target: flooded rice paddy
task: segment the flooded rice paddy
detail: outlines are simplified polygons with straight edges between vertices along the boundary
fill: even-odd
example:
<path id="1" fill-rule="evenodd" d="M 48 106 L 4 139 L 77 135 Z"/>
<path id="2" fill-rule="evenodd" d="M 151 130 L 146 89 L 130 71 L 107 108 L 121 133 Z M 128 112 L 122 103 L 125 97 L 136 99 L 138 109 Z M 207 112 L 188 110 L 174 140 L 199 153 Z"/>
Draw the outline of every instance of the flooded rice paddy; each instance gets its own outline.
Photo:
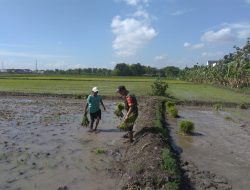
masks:
<path id="1" fill-rule="evenodd" d="M 181 106 L 178 108 L 180 117 L 176 120 L 169 119 L 171 120 L 169 122 L 172 136 L 176 146 L 176 150 L 180 152 L 181 159 L 187 162 L 193 162 L 201 171 L 210 171 L 220 176 L 224 176 L 235 190 L 248 190 L 250 186 L 250 110 L 245 110 L 234 108 L 226 108 L 216 111 L 211 108 L 203 107 Z M 183 119 L 192 121 L 195 125 L 195 130 L 192 136 L 183 136 L 178 133 L 178 123 Z"/>
<path id="2" fill-rule="evenodd" d="M 108 111 L 102 113 L 102 118 L 97 133 L 88 133 L 86 128 L 81 127 L 80 124 L 84 107 L 83 100 L 41 97 L 14 97 L 0 96 L 0 175 L 0 190 L 29 190 L 38 189 L 38 190 L 51 189 L 115 189 L 117 182 L 115 177 L 109 175 L 109 171 L 112 166 L 112 161 L 120 158 L 119 151 L 115 152 L 110 151 L 110 147 L 117 147 L 121 143 L 121 137 L 123 133 L 116 129 L 119 121 L 114 115 L 115 102 L 107 101 L 103 100 Z"/>

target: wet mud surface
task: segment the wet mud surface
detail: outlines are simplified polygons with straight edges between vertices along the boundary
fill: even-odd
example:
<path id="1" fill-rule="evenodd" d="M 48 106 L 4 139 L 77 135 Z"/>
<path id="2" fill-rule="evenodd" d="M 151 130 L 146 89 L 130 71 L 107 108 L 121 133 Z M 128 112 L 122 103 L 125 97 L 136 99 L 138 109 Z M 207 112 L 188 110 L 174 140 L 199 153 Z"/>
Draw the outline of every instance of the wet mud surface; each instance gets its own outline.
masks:
<path id="1" fill-rule="evenodd" d="M 175 145 L 175 149 L 180 153 L 180 158 L 182 162 L 182 167 L 185 176 L 189 179 L 191 186 L 182 189 L 223 189 L 248 190 L 250 186 L 250 110 L 243 110 L 235 108 L 226 108 L 222 110 L 216 111 L 208 107 L 179 106 L 178 108 L 180 117 L 177 119 L 171 119 L 169 116 L 168 122 L 171 133 L 172 139 Z M 178 123 L 182 120 L 191 120 L 195 125 L 195 132 L 190 136 L 186 136 L 180 135 L 178 131 L 179 130 Z"/>
<path id="2" fill-rule="evenodd" d="M 107 110 L 106 112 L 102 112 L 102 118 L 97 133 L 88 133 L 86 128 L 80 126 L 83 110 L 83 104 L 84 100 L 62 98 L 42 97 L 18 97 L 0 96 L 0 174 L 0 190 L 7 190 L 60 189 L 115 189 L 118 182 L 118 178 L 111 173 L 113 162 L 121 159 L 121 154 L 119 151 L 119 147 L 122 143 L 121 135 L 125 134 L 116 128 L 120 121 L 114 116 L 115 102 L 113 101 L 104 100 Z"/>

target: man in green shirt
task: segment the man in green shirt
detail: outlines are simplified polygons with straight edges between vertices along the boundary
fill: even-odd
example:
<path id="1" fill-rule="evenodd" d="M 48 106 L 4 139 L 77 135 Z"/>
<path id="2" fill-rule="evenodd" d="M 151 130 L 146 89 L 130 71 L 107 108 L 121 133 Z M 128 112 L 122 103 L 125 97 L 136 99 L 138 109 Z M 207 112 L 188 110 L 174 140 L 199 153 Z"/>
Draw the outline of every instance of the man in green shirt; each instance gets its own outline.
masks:
<path id="1" fill-rule="evenodd" d="M 93 87 L 92 89 L 92 93 L 88 96 L 87 101 L 85 108 L 85 113 L 83 114 L 87 115 L 87 111 L 89 111 L 90 115 L 90 128 L 89 132 L 96 131 L 98 125 L 101 118 L 101 113 L 100 104 L 102 105 L 104 110 L 106 110 L 106 109 L 103 103 L 102 98 L 98 93 L 99 91 L 97 87 Z M 96 119 L 95 127 L 93 130 L 93 126 Z"/>

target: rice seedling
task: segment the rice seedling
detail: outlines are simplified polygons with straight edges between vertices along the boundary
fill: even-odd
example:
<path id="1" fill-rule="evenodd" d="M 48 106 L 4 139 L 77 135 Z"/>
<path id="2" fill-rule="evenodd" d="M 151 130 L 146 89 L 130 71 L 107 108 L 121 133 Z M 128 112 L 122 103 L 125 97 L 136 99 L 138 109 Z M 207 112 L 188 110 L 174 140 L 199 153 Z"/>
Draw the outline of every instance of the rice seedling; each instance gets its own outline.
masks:
<path id="1" fill-rule="evenodd" d="M 178 117 L 178 111 L 176 107 L 174 106 L 168 108 L 168 112 L 171 117 L 176 118 Z"/>
<path id="2" fill-rule="evenodd" d="M 105 154 L 106 152 L 106 150 L 99 148 L 97 148 L 93 151 L 97 154 Z"/>
<path id="3" fill-rule="evenodd" d="M 217 111 L 222 110 L 222 105 L 220 104 L 214 104 L 213 107 L 214 110 Z"/>
<path id="4" fill-rule="evenodd" d="M 134 123 L 138 116 L 138 114 L 131 114 L 126 121 L 127 122 L 123 122 L 116 128 L 118 128 L 122 130 L 126 131 L 131 127 L 135 124 Z"/>
<path id="5" fill-rule="evenodd" d="M 114 112 L 114 113 L 118 118 L 122 118 L 124 115 L 122 111 L 125 109 L 125 105 L 122 103 L 118 103 Z"/>
<path id="6" fill-rule="evenodd" d="M 84 115 L 82 119 L 81 125 L 84 127 L 88 127 L 89 123 L 90 123 L 88 118 L 87 115 Z"/>
<path id="7" fill-rule="evenodd" d="M 186 135 L 190 134 L 194 131 L 195 127 L 194 123 L 190 121 L 186 120 L 184 120 L 180 122 L 179 127 L 180 133 Z"/>

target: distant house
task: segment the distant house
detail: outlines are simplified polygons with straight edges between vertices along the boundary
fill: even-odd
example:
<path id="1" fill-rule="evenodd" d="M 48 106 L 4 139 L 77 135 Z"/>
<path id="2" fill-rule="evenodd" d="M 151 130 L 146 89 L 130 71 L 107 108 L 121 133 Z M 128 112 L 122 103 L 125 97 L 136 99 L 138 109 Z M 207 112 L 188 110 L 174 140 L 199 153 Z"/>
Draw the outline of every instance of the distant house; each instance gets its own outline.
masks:
<path id="1" fill-rule="evenodd" d="M 217 65 L 218 64 L 218 60 L 208 60 L 207 62 L 207 66 L 213 67 Z"/>

